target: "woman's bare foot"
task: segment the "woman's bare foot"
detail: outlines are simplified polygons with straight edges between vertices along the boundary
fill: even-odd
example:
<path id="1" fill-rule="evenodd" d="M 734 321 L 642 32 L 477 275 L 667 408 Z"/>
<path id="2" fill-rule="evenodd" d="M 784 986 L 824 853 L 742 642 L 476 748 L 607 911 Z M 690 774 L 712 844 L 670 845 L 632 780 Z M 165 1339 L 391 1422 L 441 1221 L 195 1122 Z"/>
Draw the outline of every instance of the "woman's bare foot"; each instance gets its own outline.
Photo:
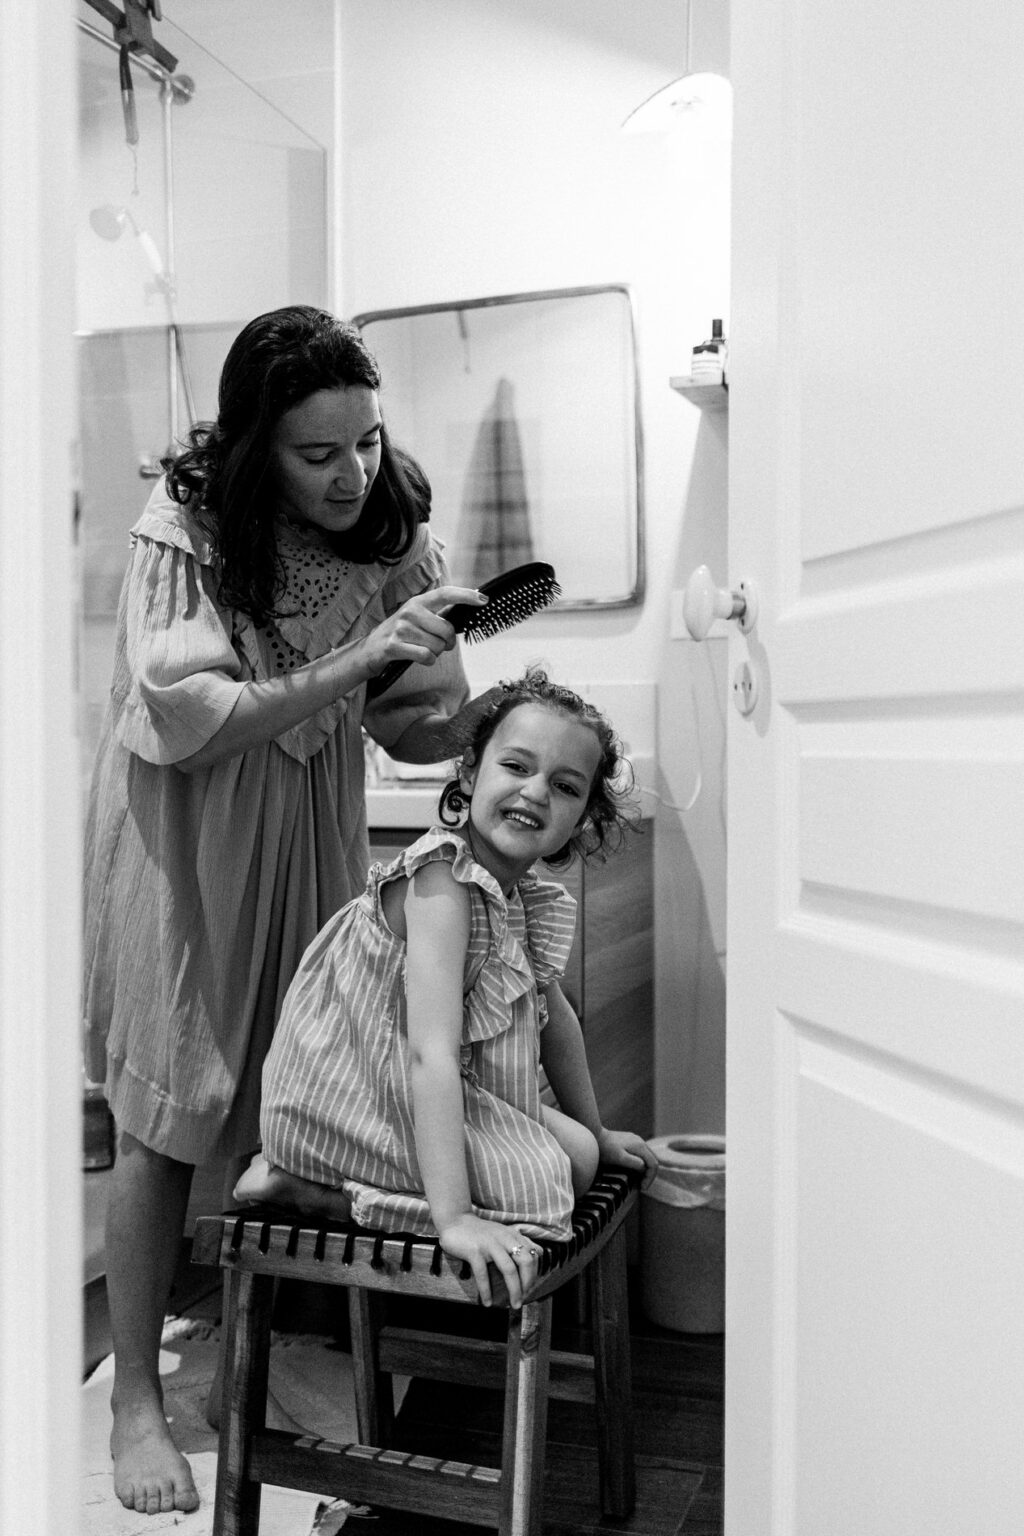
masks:
<path id="1" fill-rule="evenodd" d="M 242 1204 L 256 1205 L 267 1204 L 297 1210 L 302 1214 L 346 1222 L 351 1217 L 351 1200 L 342 1190 L 302 1179 L 270 1164 L 262 1154 L 257 1154 L 234 1187 L 233 1198 Z"/>
<path id="2" fill-rule="evenodd" d="M 125 1508 L 150 1515 L 172 1511 L 191 1512 L 198 1508 L 200 1502 L 189 1464 L 175 1445 L 161 1407 L 158 1402 L 146 1401 L 131 1407 L 115 1408 L 111 1444 L 115 1493 Z"/>

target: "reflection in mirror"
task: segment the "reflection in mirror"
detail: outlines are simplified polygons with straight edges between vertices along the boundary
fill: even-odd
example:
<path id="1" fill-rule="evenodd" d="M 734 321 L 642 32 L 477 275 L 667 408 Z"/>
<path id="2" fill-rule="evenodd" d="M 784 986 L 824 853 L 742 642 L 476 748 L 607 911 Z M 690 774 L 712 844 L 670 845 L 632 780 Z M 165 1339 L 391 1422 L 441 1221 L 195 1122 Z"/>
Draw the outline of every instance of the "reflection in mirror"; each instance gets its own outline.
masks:
<path id="1" fill-rule="evenodd" d="M 390 434 L 424 467 L 433 487 L 432 525 L 445 545 L 454 582 L 473 586 L 526 561 L 541 560 L 553 565 L 563 591 L 557 608 L 616 607 L 638 603 L 643 595 L 642 462 L 633 304 L 626 285 L 605 285 L 511 295 L 360 314 L 354 318 L 379 362 L 384 380 L 382 403 Z"/>

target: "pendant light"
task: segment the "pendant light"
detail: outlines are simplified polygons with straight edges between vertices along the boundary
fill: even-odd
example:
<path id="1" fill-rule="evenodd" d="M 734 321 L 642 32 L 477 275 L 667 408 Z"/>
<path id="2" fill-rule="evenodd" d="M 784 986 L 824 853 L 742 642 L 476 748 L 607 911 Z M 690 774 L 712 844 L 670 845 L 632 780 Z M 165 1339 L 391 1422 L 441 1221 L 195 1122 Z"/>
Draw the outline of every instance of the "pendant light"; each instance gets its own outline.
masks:
<path id="1" fill-rule="evenodd" d="M 692 0 L 687 1 L 687 21 L 686 69 L 684 73 L 661 87 L 631 111 L 621 125 L 623 131 L 629 133 L 667 133 L 679 129 L 698 128 L 703 136 L 731 136 L 732 90 L 729 80 L 716 72 L 692 71 Z"/>

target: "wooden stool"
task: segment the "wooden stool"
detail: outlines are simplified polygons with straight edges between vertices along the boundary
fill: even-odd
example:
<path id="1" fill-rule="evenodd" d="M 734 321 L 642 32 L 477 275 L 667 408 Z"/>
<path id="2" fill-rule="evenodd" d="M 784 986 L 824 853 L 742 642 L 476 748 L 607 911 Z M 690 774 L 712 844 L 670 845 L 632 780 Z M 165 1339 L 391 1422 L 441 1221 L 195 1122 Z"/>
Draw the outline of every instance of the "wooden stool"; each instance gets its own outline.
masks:
<path id="1" fill-rule="evenodd" d="M 636 1203 L 638 1178 L 621 1170 L 603 1170 L 573 1211 L 573 1237 L 567 1244 L 541 1242 L 538 1282 L 520 1311 L 509 1310 L 508 1344 L 384 1326 L 385 1294 L 479 1305 L 479 1296 L 468 1265 L 448 1258 L 436 1240 L 375 1232 L 337 1223 L 313 1224 L 273 1211 L 250 1209 L 196 1221 L 192 1262 L 225 1268 L 223 1329 L 227 1342 L 213 1536 L 257 1536 L 261 1486 L 265 1483 L 317 1492 L 331 1497 L 496 1527 L 503 1536 L 540 1536 L 547 1396 L 595 1402 L 602 1510 L 616 1519 L 631 1514 L 635 1498 L 624 1220 Z M 347 1287 L 359 1444 L 340 1444 L 265 1428 L 274 1277 L 288 1277 Z M 506 1387 L 501 1468 L 477 1466 L 389 1449 L 395 1421 L 390 1375 L 395 1372 L 445 1381 Z M 585 1276 L 591 1309 L 593 1355 L 550 1350 L 552 1303 L 555 1292 L 579 1274 Z M 509 1307 L 504 1282 L 491 1267 L 492 1305 Z"/>

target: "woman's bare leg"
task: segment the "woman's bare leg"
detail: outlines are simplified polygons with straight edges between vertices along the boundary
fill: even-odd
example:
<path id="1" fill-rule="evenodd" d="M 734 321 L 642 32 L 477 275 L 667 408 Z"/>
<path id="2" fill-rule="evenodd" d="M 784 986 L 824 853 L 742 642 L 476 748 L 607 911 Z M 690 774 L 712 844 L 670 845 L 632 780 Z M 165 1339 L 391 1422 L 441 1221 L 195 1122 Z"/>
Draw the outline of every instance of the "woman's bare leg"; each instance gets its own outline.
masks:
<path id="1" fill-rule="evenodd" d="M 198 1507 L 199 1499 L 188 1463 L 175 1446 L 164 1414 L 159 1369 L 159 1349 L 166 1309 L 180 1249 L 194 1168 L 148 1149 L 129 1135 L 121 1134 L 111 1179 L 106 1224 L 106 1273 L 115 1369 L 111 1401 L 114 1421 L 111 1437 L 115 1491 L 124 1506 L 139 1513 L 188 1512 Z"/>
<path id="2" fill-rule="evenodd" d="M 546 1127 L 554 1136 L 570 1159 L 574 1195 L 578 1198 L 589 1189 L 596 1175 L 599 1162 L 599 1151 L 596 1139 L 585 1126 L 556 1109 L 542 1104 L 543 1121 Z"/>

